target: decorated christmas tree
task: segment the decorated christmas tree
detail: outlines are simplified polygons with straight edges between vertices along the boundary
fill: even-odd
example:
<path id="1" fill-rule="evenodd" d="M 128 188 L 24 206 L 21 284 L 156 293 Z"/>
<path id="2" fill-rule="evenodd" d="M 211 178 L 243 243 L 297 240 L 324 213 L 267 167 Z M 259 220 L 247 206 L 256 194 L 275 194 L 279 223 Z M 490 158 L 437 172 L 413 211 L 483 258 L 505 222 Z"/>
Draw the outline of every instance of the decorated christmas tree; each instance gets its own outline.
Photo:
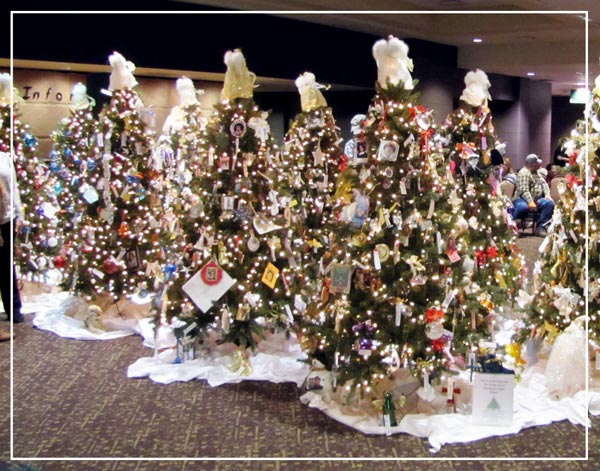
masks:
<path id="1" fill-rule="evenodd" d="M 97 143 L 98 123 L 93 114 L 94 100 L 87 95 L 87 87 L 79 82 L 73 87 L 71 104 L 69 115 L 60 122 L 57 129 L 51 135 L 53 146 L 52 157 L 61 164 L 60 180 L 55 183 L 60 210 L 57 215 L 64 239 L 60 252 L 54 259 L 54 266 L 61 270 L 63 276 L 61 284 L 64 289 L 72 291 L 86 291 L 85 287 L 91 287 L 94 276 L 91 265 L 80 262 L 83 253 L 95 250 L 99 253 L 106 249 L 98 239 L 88 240 L 88 225 L 93 225 L 100 196 L 96 188 L 99 182 L 99 167 L 98 162 L 101 157 Z M 94 294 L 88 290 L 87 295 Z"/>
<path id="2" fill-rule="evenodd" d="M 98 200 L 88 205 L 86 222 L 80 225 L 81 242 L 86 247 L 80 253 L 78 262 L 88 276 L 82 276 L 82 269 L 77 284 L 77 289 L 88 294 L 109 294 L 116 302 L 124 295 L 138 294 L 143 297 L 156 288 L 164 276 L 161 265 L 163 248 L 168 242 L 168 225 L 161 225 L 162 213 L 158 191 L 153 185 L 156 175 L 151 166 L 151 136 L 142 118 L 143 104 L 134 87 L 138 84 L 133 74 L 134 66 L 116 51 L 109 58 L 112 68 L 109 90 L 113 93 L 110 102 L 103 107 L 99 117 L 97 144 L 99 151 L 93 158 L 98 180 L 94 187 L 98 194 Z"/>
<path id="3" fill-rule="evenodd" d="M 435 129 L 431 112 L 418 104 L 418 96 L 413 90 L 416 83 L 411 77 L 412 65 L 406 44 L 394 37 L 375 43 L 373 51 L 378 67 L 377 93 L 372 102 L 356 145 L 367 149 L 357 167 L 348 168 L 339 176 L 336 192 L 336 230 L 329 235 L 328 252 L 322 257 L 320 271 L 324 287 L 318 312 L 322 324 L 314 323 L 314 341 L 328 366 L 337 373 L 337 381 L 347 389 L 382 398 L 377 386 L 403 366 L 422 378 L 429 388 L 429 378 L 450 366 L 456 341 L 453 337 L 454 328 L 465 315 L 455 307 L 458 289 L 455 280 L 462 280 L 461 240 L 456 228 L 457 215 L 449 201 L 449 191 L 436 169 L 444 162 L 434 143 Z M 487 322 L 477 312 L 472 330 L 487 329 Z"/>
<path id="4" fill-rule="evenodd" d="M 588 202 L 589 233 L 588 246 L 588 293 L 589 337 L 596 345 L 600 344 L 600 179 L 600 75 L 595 80 L 595 84 L 589 109 L 588 148 L 587 186 Z"/>
<path id="5" fill-rule="evenodd" d="M 332 112 L 320 90 L 322 86 L 317 83 L 314 74 L 306 72 L 297 78 L 296 84 L 300 93 L 302 111 L 295 118 L 286 134 L 282 151 L 282 172 L 285 177 L 280 180 L 280 192 L 291 195 L 289 216 L 294 233 L 293 241 L 290 245 L 292 256 L 288 261 L 299 269 L 289 292 L 294 298 L 293 313 L 301 317 L 301 337 L 312 340 L 311 327 L 313 322 L 320 322 L 314 318 L 323 292 L 323 284 L 319 273 L 321 260 L 329 248 L 330 233 L 334 228 L 333 208 L 335 185 L 339 172 L 345 168 L 347 160 L 343 154 L 341 146 L 342 140 L 338 132 Z M 315 346 L 311 346 L 311 351 L 315 351 Z"/>
<path id="6" fill-rule="evenodd" d="M 26 219 L 15 245 L 15 263 L 19 268 L 20 276 L 26 278 L 44 282 L 48 281 L 48 271 L 53 268 L 53 259 L 59 252 L 62 242 L 61 232 L 58 226 L 57 214 L 59 210 L 57 200 L 59 163 L 54 160 L 44 161 L 37 156 L 37 141 L 28 124 L 21 121 L 18 110 L 19 96 L 12 88 L 12 80 L 9 74 L 3 73 L 0 77 L 0 110 L 2 122 L 2 134 L 0 138 L 0 150 L 7 153 L 12 151 L 23 210 Z"/>
<path id="7" fill-rule="evenodd" d="M 531 294 L 520 292 L 519 305 L 527 313 L 527 324 L 515 338 L 522 343 L 527 342 L 530 337 L 544 338 L 549 344 L 553 343 L 557 335 L 570 325 L 577 318 L 585 314 L 585 283 L 587 274 L 585 262 L 586 230 L 586 211 L 588 207 L 585 190 L 586 146 L 586 120 L 588 118 L 592 130 L 593 115 L 587 108 L 586 119 L 580 119 L 564 144 L 569 160 L 565 168 L 564 178 L 557 180 L 558 199 L 555 203 L 554 213 L 548 228 L 548 234 L 539 247 L 540 259 L 536 262 L 533 274 L 533 290 Z M 593 166 L 593 160 L 597 138 L 590 134 L 590 161 Z M 593 263 L 591 251 L 589 262 Z"/>
<path id="8" fill-rule="evenodd" d="M 196 240 L 201 221 L 200 214 L 200 197 L 196 194 L 197 188 L 193 188 L 194 176 L 199 177 L 203 172 L 201 157 L 206 154 L 207 144 L 205 133 L 206 120 L 203 116 L 198 96 L 204 91 L 196 90 L 191 79 L 184 77 L 175 81 L 180 103 L 173 107 L 163 126 L 162 133 L 157 140 L 153 153 L 153 167 L 157 174 L 157 186 L 160 190 L 161 203 L 164 211 L 164 219 L 169 224 L 170 242 L 164 247 L 166 263 L 164 271 L 167 284 L 162 301 L 155 303 L 155 312 L 159 315 L 158 324 L 164 324 L 168 318 L 190 316 L 194 311 L 194 305 L 185 295 L 182 290 L 182 285 L 189 276 L 191 271 L 193 247 L 188 241 Z"/>
<path id="9" fill-rule="evenodd" d="M 168 292 L 177 291 L 178 284 L 185 280 L 180 289 L 194 302 L 195 310 L 181 314 L 190 326 L 193 319 L 200 328 L 215 320 L 224 342 L 233 342 L 241 348 L 237 352 L 245 359 L 245 348 L 253 348 L 265 329 L 269 330 L 289 325 L 292 316 L 286 292 L 295 268 L 289 265 L 289 206 L 290 198 L 277 192 L 281 164 L 279 154 L 271 136 L 266 113 L 260 110 L 253 99 L 255 75 L 248 71 L 244 57 L 240 49 L 225 53 L 226 74 L 220 102 L 216 104 L 206 128 L 206 144 L 190 187 L 199 199 L 190 209 L 189 216 L 198 226 L 192 226 L 196 233 L 188 233 L 190 254 Z M 175 308 L 166 310 L 166 322 L 178 314 Z M 183 270 L 196 273 L 187 280 L 183 277 Z"/>
<path id="10" fill-rule="evenodd" d="M 457 296 L 458 304 L 465 315 L 464 322 L 458 322 L 456 336 L 469 341 L 469 332 L 477 322 L 477 318 L 484 319 L 495 313 L 502 313 L 506 307 L 512 308 L 513 300 L 523 286 L 525 265 L 524 260 L 517 246 L 514 225 L 508 212 L 509 201 L 500 192 L 503 158 L 498 148 L 503 149 L 504 145 L 499 143 L 492 121 L 492 115 L 487 103 L 491 98 L 488 90 L 491 85 L 485 72 L 478 70 L 466 73 L 465 88 L 460 98 L 460 107 L 446 117 L 441 133 L 447 142 L 445 148 L 451 171 L 446 175 L 453 187 L 450 201 L 458 215 L 457 235 L 462 237 L 461 251 L 463 256 L 464 278 L 457 281 L 458 289 Z"/>

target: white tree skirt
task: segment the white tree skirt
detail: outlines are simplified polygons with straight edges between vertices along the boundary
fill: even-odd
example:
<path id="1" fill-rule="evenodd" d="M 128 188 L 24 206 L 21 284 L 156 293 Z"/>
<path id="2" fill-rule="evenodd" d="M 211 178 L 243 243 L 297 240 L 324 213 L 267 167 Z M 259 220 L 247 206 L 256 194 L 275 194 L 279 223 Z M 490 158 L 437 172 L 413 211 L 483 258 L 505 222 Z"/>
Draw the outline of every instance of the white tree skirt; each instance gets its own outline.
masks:
<path id="1" fill-rule="evenodd" d="M 302 360 L 307 357 L 301 350 L 297 340 L 293 335 L 288 339 L 281 333 L 269 335 L 259 343 L 257 350 L 252 354 L 248 349 L 248 359 L 252 370 L 246 375 L 242 370 L 232 371 L 236 346 L 230 343 L 218 345 L 211 339 L 206 340 L 210 347 L 205 348 L 199 358 L 175 364 L 175 351 L 172 347 L 152 357 L 140 358 L 128 368 L 127 376 L 131 378 L 148 377 L 153 381 L 166 384 L 178 381 L 188 381 L 196 379 L 206 380 L 210 386 L 217 386 L 227 383 L 236 383 L 247 380 L 269 381 L 274 383 L 287 382 L 293 382 L 301 386 L 309 372 L 309 366 Z M 162 341 L 160 347 L 164 347 L 166 336 L 162 336 Z M 145 345 L 150 344 L 149 339 L 145 339 Z"/>
<path id="2" fill-rule="evenodd" d="M 137 333 L 143 338 L 144 345 L 161 352 L 149 357 L 141 358 L 128 367 L 128 378 L 147 377 L 156 382 L 167 384 L 178 381 L 205 380 L 212 386 L 251 380 L 278 382 L 293 382 L 301 387 L 310 371 L 295 336 L 286 337 L 282 334 L 272 334 L 259 343 L 256 351 L 248 355 L 251 372 L 232 371 L 236 347 L 231 344 L 217 345 L 214 338 L 209 338 L 198 359 L 175 364 L 175 339 L 170 327 L 162 327 L 156 334 L 150 319 L 116 319 L 111 331 L 90 331 L 80 320 L 64 315 L 64 306 L 69 300 L 68 293 L 47 293 L 29 297 L 23 305 L 23 313 L 35 313 L 34 326 L 63 337 L 82 340 L 110 340 Z M 473 425 L 468 409 L 463 407 L 464 414 L 433 413 L 429 414 L 410 414 L 403 417 L 397 426 L 392 428 L 392 434 L 405 433 L 428 439 L 433 452 L 438 451 L 444 444 L 469 442 L 488 437 L 515 434 L 524 428 L 549 424 L 553 422 L 567 420 L 574 424 L 589 426 L 588 409 L 591 415 L 600 415 L 600 387 L 593 380 L 589 391 L 580 391 L 572 396 L 557 400 L 548 393 L 544 372 L 545 360 L 525 370 L 515 387 L 513 425 L 506 427 Z M 366 434 L 386 434 L 381 420 L 356 411 L 350 412 L 330 398 L 330 394 L 326 391 L 307 392 L 299 399 L 309 407 L 318 409 L 333 419 Z M 471 387 L 467 371 L 456 378 L 456 383 L 463 391 L 463 401 L 468 405 Z M 439 390 L 435 400 L 439 405 L 445 401 Z"/>
<path id="3" fill-rule="evenodd" d="M 61 337 L 82 340 L 110 340 L 139 333 L 136 319 L 110 319 L 110 330 L 90 329 L 86 328 L 84 322 L 64 314 L 66 305 L 74 298 L 64 291 L 59 293 L 47 293 L 29 297 L 23 304 L 22 313 L 36 313 L 32 324 L 37 328 L 51 332 Z"/>

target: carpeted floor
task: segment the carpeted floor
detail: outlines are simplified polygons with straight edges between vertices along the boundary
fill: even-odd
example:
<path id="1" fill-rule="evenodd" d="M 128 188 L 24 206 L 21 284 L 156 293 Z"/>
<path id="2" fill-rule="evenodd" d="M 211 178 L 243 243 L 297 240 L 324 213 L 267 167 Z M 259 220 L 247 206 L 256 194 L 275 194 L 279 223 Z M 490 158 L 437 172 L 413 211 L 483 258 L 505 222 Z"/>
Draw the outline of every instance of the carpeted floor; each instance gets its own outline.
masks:
<path id="1" fill-rule="evenodd" d="M 300 394 L 295 385 L 249 382 L 212 388 L 200 381 L 162 385 L 143 379 L 126 379 L 126 368 L 139 357 L 152 355 L 152 351 L 143 347 L 138 336 L 102 342 L 68 340 L 33 328 L 29 318 L 27 323 L 15 326 L 14 361 L 14 456 L 23 460 L 16 462 L 44 471 L 126 471 L 257 470 L 377 469 L 428 470 L 513 470 L 542 471 L 549 470 L 582 471 L 600 470 L 599 419 L 594 419 L 589 436 L 590 461 L 576 461 L 571 458 L 586 456 L 585 428 L 564 422 L 524 430 L 518 435 L 492 438 L 461 445 L 447 445 L 437 454 L 431 454 L 426 440 L 404 435 L 369 437 L 354 431 L 301 404 L 298 398 Z M 0 457 L 9 458 L 10 425 L 9 420 L 9 344 L 0 344 Z M 112 457 L 151 458 L 219 458 L 219 461 L 112 461 Z M 354 457 L 417 458 L 428 461 L 334 461 L 327 458 L 350 459 Z M 518 240 L 530 260 L 534 257 L 540 239 L 526 237 Z M 86 461 L 32 461 L 31 458 L 66 458 L 90 458 Z M 227 458 L 270 458 L 274 461 L 222 461 Z M 323 461 L 304 461 L 280 459 L 323 457 Z M 509 461 L 513 457 L 533 458 L 533 461 Z M 544 457 L 562 458 L 566 461 L 535 460 Z M 501 461 L 484 461 L 476 458 L 495 458 Z M 454 458 L 462 458 L 468 461 L 448 461 Z M 94 458 L 110 458 L 100 462 Z"/>

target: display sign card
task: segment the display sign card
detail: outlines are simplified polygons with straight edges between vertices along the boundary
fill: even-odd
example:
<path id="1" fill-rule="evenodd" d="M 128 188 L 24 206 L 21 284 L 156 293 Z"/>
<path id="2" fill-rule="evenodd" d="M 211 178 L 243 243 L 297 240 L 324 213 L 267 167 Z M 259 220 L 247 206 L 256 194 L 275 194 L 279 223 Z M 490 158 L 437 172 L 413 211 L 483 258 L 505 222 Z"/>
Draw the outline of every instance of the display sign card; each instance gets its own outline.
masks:
<path id="1" fill-rule="evenodd" d="M 476 373 L 474 379 L 472 417 L 473 424 L 478 425 L 511 426 L 513 419 L 513 400 L 515 380 L 514 375 L 509 374 Z"/>

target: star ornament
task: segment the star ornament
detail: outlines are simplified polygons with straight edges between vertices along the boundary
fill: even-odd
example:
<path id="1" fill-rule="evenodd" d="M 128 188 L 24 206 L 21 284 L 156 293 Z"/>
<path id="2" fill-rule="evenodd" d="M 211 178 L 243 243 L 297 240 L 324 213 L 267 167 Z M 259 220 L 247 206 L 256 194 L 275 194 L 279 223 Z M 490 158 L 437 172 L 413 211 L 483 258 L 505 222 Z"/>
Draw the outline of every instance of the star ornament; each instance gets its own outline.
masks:
<path id="1" fill-rule="evenodd" d="M 314 160 L 314 165 L 317 166 L 322 166 L 324 165 L 325 155 L 322 151 L 320 147 L 320 142 L 317 146 L 316 150 L 312 152 L 312 153 Z"/>

